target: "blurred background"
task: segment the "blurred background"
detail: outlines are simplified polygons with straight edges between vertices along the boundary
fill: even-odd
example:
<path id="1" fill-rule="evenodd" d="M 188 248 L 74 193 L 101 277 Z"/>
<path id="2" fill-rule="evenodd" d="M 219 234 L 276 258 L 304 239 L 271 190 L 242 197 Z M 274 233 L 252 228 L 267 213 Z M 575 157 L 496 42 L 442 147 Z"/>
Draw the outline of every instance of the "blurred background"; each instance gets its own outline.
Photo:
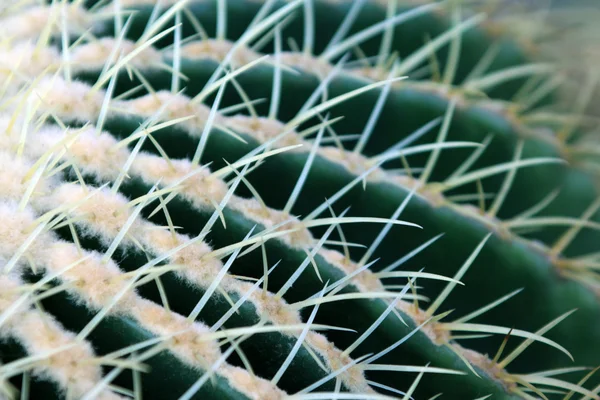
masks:
<path id="1" fill-rule="evenodd" d="M 491 14 L 496 22 L 504 31 L 509 33 L 528 46 L 537 60 L 547 60 L 557 63 L 565 73 L 565 80 L 562 89 L 563 101 L 570 105 L 581 91 L 590 88 L 590 84 L 594 86 L 593 94 L 585 113 L 600 117 L 600 89 L 597 87 L 600 81 L 600 0 L 482 0 L 478 6 Z"/>

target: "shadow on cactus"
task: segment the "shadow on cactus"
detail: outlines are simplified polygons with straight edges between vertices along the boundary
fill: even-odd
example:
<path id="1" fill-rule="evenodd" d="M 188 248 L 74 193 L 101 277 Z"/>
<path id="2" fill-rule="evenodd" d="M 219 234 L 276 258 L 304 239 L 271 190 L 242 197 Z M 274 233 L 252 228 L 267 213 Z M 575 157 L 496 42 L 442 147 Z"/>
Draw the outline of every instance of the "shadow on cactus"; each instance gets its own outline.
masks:
<path id="1" fill-rule="evenodd" d="M 561 112 L 557 82 L 564 80 L 558 67 L 539 59 L 471 5 L 461 1 L 201 0 L 155 2 L 147 0 L 14 1 L 0 8 L 0 131 L 0 399 L 49 399 L 600 399 L 597 369 L 600 358 L 599 200 L 596 168 L 573 137 L 588 137 L 583 94 L 572 112 Z"/>

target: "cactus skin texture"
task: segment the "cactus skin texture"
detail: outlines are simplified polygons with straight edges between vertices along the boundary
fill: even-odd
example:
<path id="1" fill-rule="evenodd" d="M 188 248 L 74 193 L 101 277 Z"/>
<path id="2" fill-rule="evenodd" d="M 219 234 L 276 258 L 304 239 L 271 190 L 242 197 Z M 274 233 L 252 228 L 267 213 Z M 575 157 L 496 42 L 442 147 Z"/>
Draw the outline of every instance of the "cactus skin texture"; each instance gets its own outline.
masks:
<path id="1" fill-rule="evenodd" d="M 600 327 L 600 198 L 591 119 L 582 114 L 594 88 L 583 90 L 572 111 L 559 106 L 561 72 L 497 26 L 478 7 L 461 1 L 331 0 L 181 0 L 43 1 L 11 1 L 0 8 L 0 371 L 0 399 L 546 399 L 599 399 Z"/>

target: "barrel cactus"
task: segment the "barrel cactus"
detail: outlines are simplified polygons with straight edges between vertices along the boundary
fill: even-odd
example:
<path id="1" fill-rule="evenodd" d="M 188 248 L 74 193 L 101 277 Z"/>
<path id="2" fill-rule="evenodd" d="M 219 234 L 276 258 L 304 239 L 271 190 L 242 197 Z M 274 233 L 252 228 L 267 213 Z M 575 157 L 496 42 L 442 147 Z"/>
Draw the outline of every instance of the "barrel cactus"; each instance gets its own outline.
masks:
<path id="1" fill-rule="evenodd" d="M 583 114 L 595 88 L 589 81 L 567 108 L 559 97 L 565 74 L 536 51 L 536 45 L 491 18 L 489 6 L 461 1 L 367 0 L 52 0 L 8 1 L 0 9 L 0 398 L 14 399 L 534 399 L 600 399 L 596 373 L 600 360 L 600 203 L 594 119 Z"/>

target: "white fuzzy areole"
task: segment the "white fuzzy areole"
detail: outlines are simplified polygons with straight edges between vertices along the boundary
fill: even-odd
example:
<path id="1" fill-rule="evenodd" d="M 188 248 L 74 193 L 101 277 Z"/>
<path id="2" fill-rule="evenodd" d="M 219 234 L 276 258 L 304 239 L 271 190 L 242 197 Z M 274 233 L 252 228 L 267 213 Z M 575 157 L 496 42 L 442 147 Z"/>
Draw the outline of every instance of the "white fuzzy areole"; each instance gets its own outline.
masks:
<path id="1" fill-rule="evenodd" d="M 28 239 L 36 227 L 34 223 L 36 219 L 35 215 L 29 208 L 21 211 L 16 203 L 3 200 L 0 203 L 0 233 L 0 257 L 9 260 Z M 52 241 L 50 235 L 42 233 L 36 237 L 23 254 L 23 260 L 29 257 L 34 260 L 42 258 L 44 249 L 49 247 Z"/>
<path id="2" fill-rule="evenodd" d="M 278 325 L 288 325 L 301 324 L 302 322 L 299 312 L 290 308 L 288 304 L 271 292 L 258 291 L 254 291 L 250 298 L 257 307 L 260 314 L 268 316 L 271 321 Z"/>
<path id="3" fill-rule="evenodd" d="M 482 370 L 499 383 L 501 384 L 508 393 L 513 393 L 518 388 L 517 384 L 507 371 L 499 366 L 498 363 L 491 360 L 488 356 L 463 347 L 456 343 L 452 343 L 452 348 L 463 355 L 468 362 Z"/>
<path id="4" fill-rule="evenodd" d="M 340 149 L 340 148 L 332 146 L 328 146 L 318 149 L 319 155 L 320 155 L 329 160 L 344 167 L 348 171 L 356 175 L 360 175 L 374 166 L 374 164 L 366 157 L 361 154 Z M 387 179 L 388 175 L 380 168 L 375 168 L 366 178 L 367 180 L 378 181 Z"/>
<path id="5" fill-rule="evenodd" d="M 366 78 L 373 81 L 381 81 L 385 80 L 389 78 L 390 72 L 388 69 L 377 66 L 369 66 L 367 67 L 362 67 L 354 68 L 346 70 L 349 74 L 355 75 L 362 78 Z"/>
<path id="6" fill-rule="evenodd" d="M 45 125 L 35 132 L 28 132 L 23 148 L 23 158 L 16 155 L 20 144 L 22 127 L 22 121 L 17 120 L 9 134 L 8 127 L 11 122 L 10 116 L 0 114 L 0 134 L 6 133 L 0 144 L 0 152 L 5 152 L 14 158 L 13 164 L 30 166 L 62 140 L 66 138 L 63 149 L 66 149 L 81 171 L 92 173 L 104 179 L 115 179 L 121 171 L 121 167 L 125 164 L 130 154 L 126 147 L 117 147 L 118 141 L 111 135 L 105 132 L 98 134 L 94 126 L 89 126 L 79 129 L 74 128 L 65 130 L 56 125 Z M 56 177 L 50 178 L 43 176 L 40 185 L 55 184 Z M 2 165 L 11 165 L 3 159 Z M 60 149 L 54 151 L 54 157 L 59 153 Z M 46 192 L 36 188 L 36 192 Z M 13 176 L 21 176 L 17 174 Z"/>
<path id="7" fill-rule="evenodd" d="M 369 169 L 374 165 L 368 158 L 361 154 L 347 151 L 332 146 L 321 147 L 318 151 L 319 155 L 343 167 L 350 172 L 359 176 Z M 421 184 L 418 180 L 406 175 L 401 175 L 391 174 L 379 167 L 372 170 L 366 178 L 367 181 L 376 182 L 385 182 L 392 183 L 403 188 L 410 190 L 416 186 Z M 428 201 L 432 206 L 440 206 L 448 203 L 442 192 L 435 190 L 435 184 L 428 184 L 419 188 L 416 192 L 419 197 Z"/>
<path id="8" fill-rule="evenodd" d="M 94 233 L 99 234 L 103 240 L 110 243 L 126 224 L 133 211 L 133 207 L 128 206 L 128 200 L 122 195 L 118 193 L 112 193 L 108 187 L 100 190 L 94 189 L 95 191 L 93 195 L 84 201 L 86 197 L 90 196 L 90 190 L 83 187 L 78 184 L 63 184 L 58 187 L 52 195 L 53 202 L 57 205 L 73 205 L 80 203 L 71 213 L 74 217 L 79 218 L 93 226 Z M 127 232 L 133 236 L 142 229 L 142 224 L 137 217 Z"/>
<path id="9" fill-rule="evenodd" d="M 322 79 L 329 75 L 333 71 L 333 66 L 326 60 L 314 56 L 310 54 L 294 52 L 282 52 L 280 56 L 281 58 L 281 62 L 286 65 L 295 67 L 303 71 L 317 75 L 318 77 Z"/>
<path id="10" fill-rule="evenodd" d="M 284 132 L 285 125 L 280 121 L 263 117 L 257 117 L 239 115 L 226 118 L 225 122 L 230 128 L 238 132 L 249 134 L 261 143 L 263 143 L 276 137 Z M 279 147 L 294 146 L 302 143 L 303 146 L 289 151 L 308 152 L 311 146 L 300 138 L 295 132 L 290 132 L 274 143 L 274 147 Z"/>
<path id="11" fill-rule="evenodd" d="M 22 294 L 19 290 L 20 287 L 23 283 L 17 274 L 4 274 L 0 274 L 0 288 L 3 288 L 0 292 L 0 315 L 8 309 L 19 299 Z M 15 310 L 15 315 L 26 309 L 26 305 L 22 305 Z M 0 333 L 3 327 L 0 324 Z M 5 265 L 4 259 L 1 265 Z M 11 318 L 6 321 L 10 322 Z"/>
<path id="12" fill-rule="evenodd" d="M 122 146 L 117 148 L 118 141 L 111 135 L 105 132 L 98 134 L 93 126 L 88 126 L 83 133 L 77 132 L 77 138 L 69 147 L 69 151 L 75 159 L 78 165 L 83 171 L 93 173 L 104 179 L 113 179 L 121 173 L 121 168 L 125 165 L 130 154 L 126 147 Z"/>
<path id="13" fill-rule="evenodd" d="M 21 135 L 23 131 L 23 119 L 18 117 L 13 122 L 11 114 L 0 114 L 0 135 L 2 135 L 2 140 L 0 140 L 0 150 L 10 154 L 17 155 L 20 145 L 23 144 L 23 156 L 29 158 L 27 162 L 34 163 L 57 142 L 61 138 L 63 134 L 62 130 L 52 126 L 42 127 L 38 130 L 32 131 L 31 129 L 27 131 L 24 143 L 21 143 L 22 139 Z"/>
<path id="14" fill-rule="evenodd" d="M 264 379 L 252 376 L 244 369 L 229 365 L 227 365 L 221 368 L 221 374 L 225 377 L 232 383 L 234 388 L 240 391 L 252 400 L 282 400 L 288 397 L 286 393 L 268 381 Z"/>
<path id="15" fill-rule="evenodd" d="M 131 313 L 142 326 L 152 332 L 159 336 L 165 337 L 170 336 L 168 343 L 170 349 L 180 356 L 181 359 L 192 365 L 200 365 L 205 368 L 209 367 L 218 360 L 221 354 L 218 343 L 214 340 L 200 340 L 202 336 L 210 334 L 209 329 L 201 323 L 190 321 L 178 314 L 168 311 L 159 305 L 150 301 L 142 299 L 138 299 L 135 306 L 131 308 Z"/>
<path id="16" fill-rule="evenodd" d="M 329 368 L 333 371 L 339 370 L 347 365 L 352 363 L 352 359 L 334 346 L 331 342 L 328 341 L 324 335 L 312 331 L 307 334 L 306 339 L 319 354 L 325 359 L 328 364 Z M 365 378 L 363 368 L 357 364 L 347 369 L 346 371 L 339 375 L 346 387 L 357 393 L 376 393 L 368 384 Z"/>
<path id="17" fill-rule="evenodd" d="M 429 202 L 434 207 L 450 204 L 441 191 L 436 190 L 435 183 L 423 186 L 419 180 L 407 175 L 401 175 L 387 174 L 387 179 L 394 184 L 407 190 L 411 190 L 417 187 L 416 196 Z M 467 210 L 468 205 L 461 205 L 456 209 L 460 211 Z M 463 214 L 467 215 L 470 213 L 466 212 Z"/>
<path id="18" fill-rule="evenodd" d="M 12 75 L 17 83 L 23 83 L 22 79 L 32 79 L 40 75 L 48 66 L 55 66 L 49 70 L 52 72 L 60 65 L 61 61 L 60 53 L 54 48 L 42 46 L 36 49 L 36 43 L 28 41 L 16 43 L 12 46 L 0 46 L 0 76 L 4 82 L 8 77 Z M 15 82 L 10 85 L 15 87 Z"/>
<path id="19" fill-rule="evenodd" d="M 169 162 L 161 157 L 156 156 L 145 153 L 140 153 L 136 158 L 131 168 L 131 172 L 141 177 L 145 182 L 153 184 L 160 179 L 162 183 L 168 185 L 182 181 L 179 185 L 181 188 L 178 193 L 189 201 L 202 207 L 208 207 L 213 208 L 213 204 L 219 204 L 225 196 L 228 190 L 227 184 L 222 180 L 212 175 L 209 169 L 204 167 L 194 166 L 188 159 L 178 160 L 172 160 Z M 183 177 L 199 169 L 201 170 L 185 180 L 181 181 Z"/>
<path id="20" fill-rule="evenodd" d="M 43 2 L 40 0 L 4 0 L 0 5 L 0 15 L 5 16 L 13 15 L 22 12 L 27 9 L 31 7 L 37 6 Z"/>
<path id="21" fill-rule="evenodd" d="M 44 265 L 49 271 L 57 272 L 74 263 L 79 263 L 74 267 L 61 274 L 61 280 L 71 283 L 72 286 L 88 304 L 91 308 L 101 308 L 118 295 L 127 285 L 127 280 L 121 278 L 121 271 L 117 264 L 110 259 L 102 261 L 102 254 L 90 251 L 81 251 L 74 245 L 68 242 L 56 241 L 46 250 L 45 259 L 37 260 L 39 264 Z M 130 289 L 113 308 L 113 312 L 126 311 L 135 306 L 137 296 L 134 289 Z M 83 257 L 88 257 L 82 262 Z"/>
<path id="22" fill-rule="evenodd" d="M 33 191 L 29 198 L 29 202 L 43 206 L 43 198 L 53 190 L 57 183 L 56 177 L 41 177 L 36 181 L 32 179 L 27 179 L 27 174 L 34 164 L 23 158 L 7 152 L 0 150 L 0 197 L 5 201 L 20 202 L 33 183 Z"/>
<path id="23" fill-rule="evenodd" d="M 329 249 L 321 249 L 319 253 L 325 260 L 325 261 L 344 272 L 346 275 L 350 275 L 359 269 L 358 265 L 353 261 L 345 257 L 345 255 L 337 251 Z M 384 292 L 386 291 L 381 281 L 370 269 L 367 269 L 354 277 L 350 282 L 355 285 L 362 292 Z"/>
<path id="24" fill-rule="evenodd" d="M 56 34 L 61 32 L 61 6 L 57 2 L 55 6 L 36 6 L 28 8 L 16 14 L 0 19 L 0 37 L 9 38 L 14 40 L 37 39 L 48 24 L 52 24 L 51 34 Z M 69 5 L 66 10 L 68 25 L 68 29 L 70 33 L 82 33 L 91 25 L 93 16 L 87 12 L 84 8 Z"/>
<path id="25" fill-rule="evenodd" d="M 275 226 L 284 223 L 283 225 L 276 229 L 276 231 L 283 231 L 293 229 L 297 230 L 277 238 L 294 248 L 307 248 L 311 247 L 315 244 L 315 240 L 309 230 L 305 228 L 300 220 L 286 212 L 264 207 L 255 199 L 248 199 L 237 197 L 232 197 L 229 203 L 229 207 L 240 212 L 250 219 L 260 223 L 267 229 L 273 228 Z"/>
<path id="26" fill-rule="evenodd" d="M 169 258 L 171 264 L 179 265 L 185 267 L 175 271 L 176 274 L 201 287 L 206 288 L 211 284 L 216 277 L 223 266 L 220 260 L 210 256 L 212 249 L 207 243 L 200 241 L 189 243 L 191 240 L 188 236 L 176 233 L 174 236 L 171 232 L 161 229 L 157 229 L 148 222 L 148 226 L 143 236 L 138 237 L 141 243 L 148 249 L 156 254 L 164 254 L 183 244 L 188 243 L 188 245 L 180 250 Z M 230 288 L 226 286 L 227 275 L 220 285 L 228 291 Z"/>
<path id="27" fill-rule="evenodd" d="M 51 74 L 55 72 L 64 61 L 58 49 L 54 47 L 43 46 L 38 47 L 34 40 L 25 40 L 9 45 L 0 46 L 0 75 L 6 79 L 13 72 L 19 72 L 15 77 L 17 82 L 21 82 L 22 77 L 33 79 L 37 77 L 46 70 Z M 107 37 L 81 44 L 70 50 L 69 57 L 69 64 L 72 71 L 98 70 L 104 67 L 117 43 L 117 39 Z M 140 51 L 128 64 L 138 68 L 147 68 L 157 65 L 163 61 L 160 52 L 151 47 Z M 136 43 L 124 39 L 120 44 L 117 54 L 128 55 L 136 49 Z"/>
<path id="28" fill-rule="evenodd" d="M 113 65 L 119 56 L 119 55 L 126 56 L 130 54 L 137 48 L 136 43 L 129 40 L 123 40 L 119 43 L 115 38 L 109 37 L 104 37 L 93 41 L 79 45 L 72 50 L 70 55 L 72 64 L 77 70 L 96 69 L 104 67 L 105 63 L 109 60 L 114 48 L 118 45 L 118 50 L 113 58 Z M 147 47 L 133 57 L 128 64 L 135 67 L 147 69 L 158 64 L 162 61 L 162 57 L 159 51 L 152 47 Z"/>
<path id="29" fill-rule="evenodd" d="M 13 121 L 12 114 L 0 113 L 0 134 L 3 140 L 0 140 L 0 150 L 5 152 L 14 154 L 16 155 L 19 147 L 21 136 L 23 119 L 18 116 Z M 29 140 L 26 139 L 24 149 L 26 153 L 31 144 Z"/>
<path id="30" fill-rule="evenodd" d="M 222 180 L 212 175 L 209 169 L 195 166 L 187 159 L 168 161 L 164 158 L 140 151 L 134 159 L 128 173 L 138 176 L 147 183 L 153 184 L 160 180 L 164 184 L 169 185 L 179 181 L 179 194 L 194 204 L 212 207 L 222 201 L 228 190 L 227 184 Z M 72 132 L 78 136 L 68 146 L 69 154 L 73 157 L 82 171 L 91 173 L 103 179 L 114 180 L 121 172 L 131 154 L 125 146 L 117 146 L 119 142 L 111 135 L 105 132 L 98 134 L 94 126 L 87 126 L 83 131 L 79 130 Z M 35 146 L 28 150 L 33 157 L 39 157 L 48 147 L 62 139 L 66 134 L 58 127 L 47 126 L 43 128 L 38 135 L 46 146 Z M 187 175 L 199 169 L 200 170 L 182 182 L 181 179 Z M 0 119 L 0 131 L 2 126 L 2 119 Z"/>
<path id="31" fill-rule="evenodd" d="M 166 90 L 162 90 L 155 93 L 151 93 L 131 100 L 115 101 L 113 104 L 114 109 L 122 109 L 127 110 L 127 114 L 133 113 L 140 116 L 147 117 L 154 116 L 164 105 L 164 109 L 160 115 L 159 120 L 165 121 L 192 116 L 194 117 L 178 124 L 188 129 L 192 136 L 200 136 L 208 118 L 210 113 L 210 108 L 203 104 L 193 104 L 190 98 L 181 94 L 174 94 Z M 215 123 L 222 123 L 222 117 L 217 114 L 215 119 Z"/>
<path id="32" fill-rule="evenodd" d="M 498 383 L 504 387 L 504 390 L 509 393 L 514 393 L 518 386 L 513 377 L 505 369 L 500 367 L 497 362 L 489 358 L 487 354 L 482 354 L 470 349 L 463 347 L 457 343 L 452 343 L 452 350 L 461 354 L 468 362 L 482 370 Z"/>
<path id="33" fill-rule="evenodd" d="M 211 59 L 220 62 L 224 60 L 235 44 L 236 43 L 227 40 L 211 39 L 196 41 L 186 44 L 181 47 L 181 56 L 185 58 L 200 59 Z M 243 46 L 236 49 L 231 58 L 231 64 L 235 67 L 243 66 L 260 58 L 261 55 L 244 46 Z"/>
<path id="34" fill-rule="evenodd" d="M 435 344 L 439 346 L 450 342 L 451 338 L 451 332 L 444 328 L 440 322 L 430 321 L 421 328 L 420 331 L 429 337 L 430 340 Z M 410 303 L 402 300 L 397 302 L 397 308 L 401 310 L 406 314 L 411 317 L 415 324 L 419 325 L 423 323 L 432 316 L 426 313 L 427 312 L 416 307 L 414 303 Z"/>
<path id="35" fill-rule="evenodd" d="M 78 129 L 73 128 L 66 131 L 57 126 L 47 125 L 42 127 L 33 140 L 28 140 L 25 151 L 32 158 L 38 158 L 51 147 L 68 136 L 74 138 L 65 142 L 65 147 L 81 172 L 93 174 L 105 180 L 114 180 L 121 172 L 131 154 L 125 145 L 117 147 L 119 143 L 115 137 L 106 132 L 97 132 L 96 128 L 91 125 Z M 2 123 L 0 119 L 0 128 Z"/>
<path id="36" fill-rule="evenodd" d="M 36 85 L 31 98 L 41 100 L 42 104 L 41 109 L 44 111 L 51 111 L 60 118 L 68 120 L 70 119 L 87 123 L 96 120 L 100 112 L 104 98 L 104 94 L 101 90 L 91 94 L 89 85 L 85 83 L 77 81 L 67 81 L 59 76 L 42 78 Z"/>

